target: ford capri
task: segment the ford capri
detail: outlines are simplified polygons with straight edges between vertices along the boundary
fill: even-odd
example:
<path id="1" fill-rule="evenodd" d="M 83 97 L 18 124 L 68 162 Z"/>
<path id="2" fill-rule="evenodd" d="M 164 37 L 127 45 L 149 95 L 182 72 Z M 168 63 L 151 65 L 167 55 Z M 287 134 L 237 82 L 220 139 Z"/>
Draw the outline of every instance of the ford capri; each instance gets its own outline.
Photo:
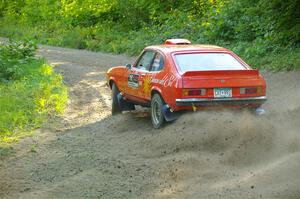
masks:
<path id="1" fill-rule="evenodd" d="M 107 82 L 112 91 L 112 116 L 126 110 L 134 110 L 136 105 L 141 105 L 150 108 L 152 124 L 154 128 L 159 128 L 163 125 L 165 121 L 173 121 L 176 117 L 176 113 L 183 110 L 200 110 L 214 108 L 244 108 L 259 109 L 266 100 L 266 82 L 258 70 L 254 70 L 235 54 L 229 50 L 221 47 L 210 45 L 196 45 L 185 39 L 168 39 L 164 44 L 146 47 L 134 63 L 110 68 L 107 72 Z"/>

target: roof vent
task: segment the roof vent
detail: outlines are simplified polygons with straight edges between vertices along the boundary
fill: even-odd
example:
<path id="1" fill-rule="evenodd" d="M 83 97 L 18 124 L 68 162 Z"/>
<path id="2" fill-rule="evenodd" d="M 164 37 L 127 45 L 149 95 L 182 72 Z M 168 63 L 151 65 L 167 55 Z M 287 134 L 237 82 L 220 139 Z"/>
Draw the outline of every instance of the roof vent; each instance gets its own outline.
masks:
<path id="1" fill-rule="evenodd" d="M 186 39 L 169 39 L 167 40 L 166 40 L 164 44 L 169 45 L 187 45 L 192 43 L 188 40 Z"/>

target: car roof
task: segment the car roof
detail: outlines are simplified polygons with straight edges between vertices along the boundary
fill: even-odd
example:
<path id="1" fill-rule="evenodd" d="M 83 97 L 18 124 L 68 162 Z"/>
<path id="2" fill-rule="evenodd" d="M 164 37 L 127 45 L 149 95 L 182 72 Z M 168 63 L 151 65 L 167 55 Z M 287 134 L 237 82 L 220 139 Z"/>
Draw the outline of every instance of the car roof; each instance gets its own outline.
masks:
<path id="1" fill-rule="evenodd" d="M 164 44 L 162 45 L 155 45 L 146 47 L 145 50 L 150 49 L 159 50 L 165 53 L 181 52 L 188 51 L 203 51 L 212 52 L 210 51 L 217 52 L 230 52 L 228 49 L 221 47 L 213 45 L 202 45 L 198 44 L 192 45 L 194 44 L 182 45 L 183 44 L 177 45 Z"/>

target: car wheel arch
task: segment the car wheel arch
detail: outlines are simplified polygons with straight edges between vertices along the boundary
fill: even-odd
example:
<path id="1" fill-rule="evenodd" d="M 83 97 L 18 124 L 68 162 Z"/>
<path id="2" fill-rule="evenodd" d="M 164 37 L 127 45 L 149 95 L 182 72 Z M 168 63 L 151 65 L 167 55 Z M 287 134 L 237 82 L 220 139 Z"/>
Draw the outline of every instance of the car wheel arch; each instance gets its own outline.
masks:
<path id="1" fill-rule="evenodd" d="M 114 79 L 110 79 L 109 82 L 109 86 L 112 90 L 112 85 L 114 84 L 118 87 L 115 80 Z"/>
<path id="2" fill-rule="evenodd" d="M 152 89 L 151 92 L 151 99 L 155 93 L 156 94 L 160 95 L 160 96 L 164 102 L 165 102 L 164 98 L 161 93 L 158 89 Z"/>

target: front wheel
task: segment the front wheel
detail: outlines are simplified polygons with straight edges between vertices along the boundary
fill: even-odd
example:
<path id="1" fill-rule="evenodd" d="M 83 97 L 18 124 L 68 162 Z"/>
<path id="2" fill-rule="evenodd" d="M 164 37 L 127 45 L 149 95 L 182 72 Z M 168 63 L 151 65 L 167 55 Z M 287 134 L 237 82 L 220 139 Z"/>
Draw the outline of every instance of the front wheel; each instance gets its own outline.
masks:
<path id="1" fill-rule="evenodd" d="M 159 94 L 154 94 L 151 100 L 151 117 L 152 123 L 154 128 L 158 129 L 159 128 L 164 124 L 165 120 L 163 113 L 163 107 L 164 103 L 162 98 L 161 98 Z"/>

